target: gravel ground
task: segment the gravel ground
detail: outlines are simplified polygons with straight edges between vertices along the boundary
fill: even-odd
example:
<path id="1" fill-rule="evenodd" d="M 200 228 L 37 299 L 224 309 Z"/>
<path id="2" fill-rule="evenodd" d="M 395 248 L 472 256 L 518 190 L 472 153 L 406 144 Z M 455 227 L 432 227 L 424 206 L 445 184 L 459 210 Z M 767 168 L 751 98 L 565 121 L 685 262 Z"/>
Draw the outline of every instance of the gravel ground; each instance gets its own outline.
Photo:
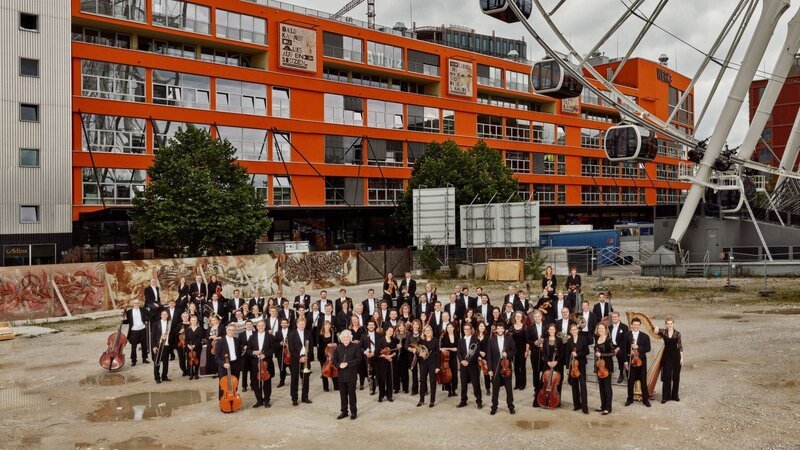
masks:
<path id="1" fill-rule="evenodd" d="M 626 448 L 800 448 L 800 402 L 797 326 L 799 280 L 788 279 L 771 282 L 778 295 L 768 300 L 757 296 L 763 280 L 735 280 L 742 290 L 735 292 L 722 290 L 723 280 L 665 280 L 666 293 L 652 293 L 649 288 L 657 284 L 656 279 L 635 277 L 602 281 L 604 287 L 613 291 L 612 303 L 617 311 L 638 310 L 654 317 L 659 326 L 666 314 L 672 314 L 685 342 L 685 366 L 682 373 L 681 402 L 660 403 L 658 393 L 651 409 L 637 403 L 624 408 L 625 387 L 614 385 L 614 412 L 607 417 L 593 411 L 600 405 L 596 384 L 589 383 L 590 416 L 573 412 L 568 386 L 562 408 L 555 410 L 532 409 L 532 383 L 526 392 L 514 391 L 517 415 L 508 415 L 502 395 L 498 415 L 490 416 L 488 407 L 455 409 L 459 399 L 438 395 L 436 408 L 415 408 L 417 399 L 400 393 L 393 403 L 379 403 L 365 391 L 359 391 L 359 419 L 338 421 L 338 392 L 323 393 L 316 362 L 313 366 L 311 393 L 312 405 L 291 406 L 288 386 L 273 390 L 272 409 L 250 409 L 254 399 L 252 392 L 242 393 L 245 408 L 234 414 L 220 414 L 216 401 L 216 379 L 191 381 L 181 377 L 176 361 L 170 368 L 172 383 L 154 384 L 151 365 L 127 366 L 118 374 L 106 374 L 96 363 L 114 326 L 113 319 L 83 320 L 51 324 L 59 333 L 0 342 L 0 448 L 162 449 L 197 448 L 354 448 L 394 443 L 440 448 L 487 446 L 535 448 L 572 445 Z M 505 293 L 503 284 L 481 282 L 494 299 Z M 145 405 L 142 421 L 134 421 L 133 405 Z M 349 292 L 359 299 L 369 286 L 348 287 Z M 456 281 L 439 281 L 439 293 L 449 291 Z M 598 281 L 589 278 L 584 286 L 598 286 Z"/>

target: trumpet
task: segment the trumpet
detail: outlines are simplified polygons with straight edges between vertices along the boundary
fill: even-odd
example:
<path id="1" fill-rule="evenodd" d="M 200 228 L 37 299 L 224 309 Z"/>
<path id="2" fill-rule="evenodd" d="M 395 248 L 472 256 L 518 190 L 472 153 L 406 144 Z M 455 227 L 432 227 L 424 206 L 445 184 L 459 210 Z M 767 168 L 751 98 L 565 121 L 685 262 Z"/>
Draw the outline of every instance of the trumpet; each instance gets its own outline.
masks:
<path id="1" fill-rule="evenodd" d="M 306 360 L 305 365 L 303 372 L 305 374 L 309 374 L 313 372 L 311 371 L 309 363 L 310 359 L 309 350 L 309 342 L 310 341 L 306 340 L 304 345 L 305 349 L 305 356 Z"/>

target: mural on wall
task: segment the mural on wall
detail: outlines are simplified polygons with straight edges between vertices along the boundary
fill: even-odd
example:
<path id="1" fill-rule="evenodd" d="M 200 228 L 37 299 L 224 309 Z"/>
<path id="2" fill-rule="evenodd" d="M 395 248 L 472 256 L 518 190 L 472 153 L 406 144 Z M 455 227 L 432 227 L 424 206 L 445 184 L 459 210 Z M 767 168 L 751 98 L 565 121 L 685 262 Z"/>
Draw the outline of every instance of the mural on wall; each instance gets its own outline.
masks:
<path id="1" fill-rule="evenodd" d="M 81 314 L 101 310 L 107 308 L 106 287 L 106 272 L 104 263 L 83 263 L 75 264 L 37 266 L 25 266 L 0 268 L 0 320 L 14 320 L 66 315 L 54 288 L 54 283 L 72 314 Z"/>
<path id="2" fill-rule="evenodd" d="M 332 252 L 325 252 L 303 253 L 283 255 L 282 262 L 282 277 L 283 284 L 294 291 L 302 287 L 313 289 L 321 289 L 339 285 L 349 285 L 357 283 L 357 253 L 345 251 L 336 251 Z"/>

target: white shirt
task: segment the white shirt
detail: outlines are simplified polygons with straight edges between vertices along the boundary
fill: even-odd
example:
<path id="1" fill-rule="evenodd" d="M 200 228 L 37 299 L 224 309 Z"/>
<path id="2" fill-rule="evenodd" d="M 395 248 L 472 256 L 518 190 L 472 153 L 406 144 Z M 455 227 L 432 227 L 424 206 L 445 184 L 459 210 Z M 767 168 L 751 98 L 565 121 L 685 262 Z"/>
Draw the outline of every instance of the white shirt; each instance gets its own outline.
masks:
<path id="1" fill-rule="evenodd" d="M 601 318 L 605 316 L 605 302 L 599 302 L 600 310 L 600 312 Z"/>
<path id="2" fill-rule="evenodd" d="M 468 352 L 469 350 L 471 338 L 471 336 L 465 336 L 465 348 L 466 348 Z"/>
<path id="3" fill-rule="evenodd" d="M 230 360 L 232 362 L 237 360 L 236 349 L 234 338 L 229 336 L 226 336 L 227 343 L 228 345 Z"/>
<path id="4" fill-rule="evenodd" d="M 423 303 L 420 303 L 421 312 L 427 312 L 427 305 L 430 303 L 426 302 L 421 302 Z"/>
<path id="5" fill-rule="evenodd" d="M 159 294 L 156 286 L 150 285 L 152 286 L 150 286 L 154 294 L 155 298 L 155 302 L 158 303 L 160 302 Z"/>
<path id="6" fill-rule="evenodd" d="M 498 348 L 501 354 L 503 354 L 502 353 L 504 349 L 504 336 L 498 336 L 497 343 L 498 341 Z"/>
<path id="7" fill-rule="evenodd" d="M 161 324 L 160 322 L 161 328 L 162 336 L 166 334 L 167 332 L 168 325 L 168 321 L 162 320 L 161 319 Z"/>
<path id="8" fill-rule="evenodd" d="M 219 311 L 219 303 L 217 300 L 213 300 L 212 303 L 213 311 L 216 313 L 220 312 Z"/>
<path id="9" fill-rule="evenodd" d="M 174 308 L 170 308 L 169 310 L 169 314 L 170 320 L 174 320 L 174 313 L 175 309 Z"/>
<path id="10" fill-rule="evenodd" d="M 245 330 L 246 338 L 246 339 L 248 342 L 253 333 L 253 331 L 251 331 Z"/>
<path id="11" fill-rule="evenodd" d="M 434 314 L 435 318 L 435 322 L 440 322 L 441 320 L 441 312 L 439 311 L 435 311 Z"/>
<path id="12" fill-rule="evenodd" d="M 368 298 L 367 301 L 368 311 L 371 316 L 374 312 L 376 307 L 374 298 Z"/>
<path id="13" fill-rule="evenodd" d="M 333 320 L 332 315 L 327 315 L 327 314 L 324 316 L 323 323 L 327 321 L 333 323 Z"/>
<path id="14" fill-rule="evenodd" d="M 263 333 L 259 332 L 257 336 L 257 338 L 258 348 L 255 350 L 261 350 L 263 347 L 264 342 L 266 333 Z"/>
<path id="15" fill-rule="evenodd" d="M 488 311 L 488 305 L 486 304 L 482 304 L 481 307 L 481 313 L 484 318 L 485 321 L 486 319 L 487 321 L 489 312 Z"/>
<path id="16" fill-rule="evenodd" d="M 636 344 L 638 339 L 639 333 L 640 332 L 633 332 L 632 334 L 633 338 L 632 343 L 635 344 Z"/>
<path id="17" fill-rule="evenodd" d="M 370 352 L 374 352 L 375 348 L 375 332 L 369 332 L 369 334 Z"/>
<path id="18" fill-rule="evenodd" d="M 302 330 L 298 329 L 298 335 L 300 339 L 301 344 L 301 348 L 300 355 L 301 357 L 305 355 L 305 344 L 304 333 L 306 333 Z"/>
<path id="19" fill-rule="evenodd" d="M 278 331 L 279 325 L 279 319 L 276 317 L 270 317 L 270 327 L 273 332 L 273 336 Z"/>
<path id="20" fill-rule="evenodd" d="M 564 306 L 564 300 L 562 299 L 560 299 L 557 301 L 556 310 L 559 314 L 560 313 Z"/>
<path id="21" fill-rule="evenodd" d="M 562 330 L 564 334 L 568 333 L 569 329 L 569 319 L 562 319 Z"/>
<path id="22" fill-rule="evenodd" d="M 447 306 L 449 306 L 450 314 L 451 318 L 455 318 L 456 314 L 456 307 L 457 307 L 456 303 L 451 303 Z"/>
<path id="23" fill-rule="evenodd" d="M 141 312 L 140 308 L 133 308 L 131 314 L 133 322 L 131 329 L 135 331 L 141 330 L 145 328 L 145 326 L 142 320 Z"/>
<path id="24" fill-rule="evenodd" d="M 320 313 L 318 312 L 320 311 L 315 311 L 313 312 L 312 313 L 312 324 L 316 324 L 318 323 L 317 321 Z"/>
<path id="25" fill-rule="evenodd" d="M 542 338 L 542 332 L 543 324 L 535 324 L 537 334 L 538 338 Z"/>
<path id="26" fill-rule="evenodd" d="M 588 311 L 584 312 L 583 311 L 583 316 L 585 325 L 582 331 L 586 332 L 588 331 L 589 313 Z"/>
<path id="27" fill-rule="evenodd" d="M 426 296 L 429 303 L 432 299 L 432 294 L 433 296 L 432 292 L 426 292 Z"/>

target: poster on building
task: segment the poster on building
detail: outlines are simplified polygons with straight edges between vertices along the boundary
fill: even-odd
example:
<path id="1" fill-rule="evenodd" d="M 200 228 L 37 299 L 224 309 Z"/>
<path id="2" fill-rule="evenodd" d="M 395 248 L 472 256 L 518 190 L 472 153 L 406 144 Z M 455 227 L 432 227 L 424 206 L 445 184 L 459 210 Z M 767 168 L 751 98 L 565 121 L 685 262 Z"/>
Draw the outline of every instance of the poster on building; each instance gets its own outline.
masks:
<path id="1" fill-rule="evenodd" d="M 281 23 L 280 28 L 280 40 L 281 46 L 279 67 L 284 68 L 312 72 L 317 72 L 317 67 L 316 61 L 317 55 L 316 43 L 317 37 L 315 30 L 295 26 Z"/>
<path id="2" fill-rule="evenodd" d="M 579 97 L 575 97 L 573 98 L 565 98 L 561 100 L 561 105 L 562 113 L 576 114 L 580 114 L 580 104 Z"/>
<path id="3" fill-rule="evenodd" d="M 450 59 L 448 60 L 449 64 L 448 78 L 449 80 L 449 94 L 468 97 L 472 97 L 473 93 L 473 67 L 472 63 Z"/>

